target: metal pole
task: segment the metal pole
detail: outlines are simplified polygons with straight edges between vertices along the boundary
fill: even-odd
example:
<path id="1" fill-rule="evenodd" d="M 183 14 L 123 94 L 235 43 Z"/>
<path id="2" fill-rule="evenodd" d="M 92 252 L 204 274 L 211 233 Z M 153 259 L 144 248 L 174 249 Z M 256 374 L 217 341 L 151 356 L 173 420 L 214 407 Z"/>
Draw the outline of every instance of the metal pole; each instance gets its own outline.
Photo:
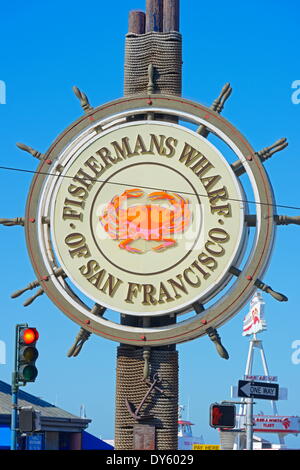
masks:
<path id="1" fill-rule="evenodd" d="M 255 340 L 251 339 L 250 343 L 249 344 L 249 348 L 246 366 L 245 373 L 246 376 L 252 374 L 253 359 L 254 349 L 254 344 Z M 242 398 L 241 401 L 244 403 L 240 406 L 239 411 L 239 426 L 241 429 L 242 425 L 242 420 L 244 415 L 246 415 L 247 411 L 247 399 Z M 241 450 L 241 442 L 240 435 L 239 435 L 237 440 L 238 450 Z"/>
<path id="2" fill-rule="evenodd" d="M 269 376 L 270 375 L 263 347 L 262 342 L 261 340 L 257 346 L 257 348 L 261 350 L 260 351 L 263 367 L 265 376 Z M 274 415 L 278 415 L 278 412 L 276 402 L 273 400 L 271 400 L 271 404 Z M 271 382 L 269 381 L 268 381 L 269 383 Z"/>
<path id="3" fill-rule="evenodd" d="M 253 399 L 251 398 L 247 398 L 246 401 L 246 420 L 245 424 L 246 428 L 246 450 L 253 450 Z"/>
<path id="4" fill-rule="evenodd" d="M 11 450 L 17 450 L 17 428 L 18 406 L 18 395 L 19 387 L 17 371 L 18 365 L 18 351 L 19 331 L 20 327 L 27 327 L 27 324 L 17 324 L 15 334 L 15 348 L 14 369 L 12 375 L 12 384 L 11 388 L 12 396 L 11 424 Z"/>
<path id="5" fill-rule="evenodd" d="M 259 347 L 264 370 L 264 374 L 267 376 L 270 376 L 266 358 L 264 352 L 262 341 L 261 340 Z M 278 415 L 278 411 L 276 402 L 273 400 L 271 400 L 271 404 L 273 411 L 274 415 Z M 281 445 L 285 445 L 285 437 L 279 434 L 278 435 L 279 442 Z"/>
<path id="6" fill-rule="evenodd" d="M 16 450 L 17 446 L 17 423 L 18 401 L 18 387 L 19 389 L 16 379 L 16 372 L 12 372 L 12 399 L 11 420 L 11 450 Z"/>

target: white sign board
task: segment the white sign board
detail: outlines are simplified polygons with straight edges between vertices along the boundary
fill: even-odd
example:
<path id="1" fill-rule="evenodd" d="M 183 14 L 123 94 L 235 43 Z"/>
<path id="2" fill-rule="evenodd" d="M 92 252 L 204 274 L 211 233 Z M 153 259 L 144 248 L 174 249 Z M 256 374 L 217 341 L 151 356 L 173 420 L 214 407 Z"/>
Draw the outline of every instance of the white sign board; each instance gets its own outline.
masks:
<path id="1" fill-rule="evenodd" d="M 255 381 L 259 381 L 274 382 L 278 382 L 278 376 L 274 376 L 258 375 L 244 375 L 244 380 Z"/>
<path id="2" fill-rule="evenodd" d="M 245 336 L 255 334 L 266 330 L 267 325 L 264 316 L 264 303 L 262 298 L 260 294 L 256 293 L 251 302 L 250 306 L 250 310 L 244 319 L 243 324 L 243 331 L 242 335 Z"/>

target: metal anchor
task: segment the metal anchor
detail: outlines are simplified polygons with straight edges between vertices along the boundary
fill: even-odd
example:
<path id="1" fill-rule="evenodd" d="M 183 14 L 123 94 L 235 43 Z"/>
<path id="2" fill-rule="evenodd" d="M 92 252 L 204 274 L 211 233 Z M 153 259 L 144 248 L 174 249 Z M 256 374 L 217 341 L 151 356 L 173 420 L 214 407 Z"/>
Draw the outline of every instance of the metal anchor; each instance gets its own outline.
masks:
<path id="1" fill-rule="evenodd" d="M 146 384 L 149 386 L 149 390 L 146 393 L 144 397 L 138 407 L 134 410 L 134 408 L 133 404 L 129 402 L 127 398 L 125 398 L 126 405 L 129 412 L 135 420 L 139 421 L 143 419 L 150 419 L 154 417 L 151 415 L 146 415 L 142 416 L 141 417 L 140 412 L 146 400 L 153 390 L 156 390 L 163 394 L 165 390 L 163 390 L 156 385 L 161 382 L 161 380 L 156 372 L 153 377 L 153 381 L 149 380 L 150 379 L 145 380 Z"/>

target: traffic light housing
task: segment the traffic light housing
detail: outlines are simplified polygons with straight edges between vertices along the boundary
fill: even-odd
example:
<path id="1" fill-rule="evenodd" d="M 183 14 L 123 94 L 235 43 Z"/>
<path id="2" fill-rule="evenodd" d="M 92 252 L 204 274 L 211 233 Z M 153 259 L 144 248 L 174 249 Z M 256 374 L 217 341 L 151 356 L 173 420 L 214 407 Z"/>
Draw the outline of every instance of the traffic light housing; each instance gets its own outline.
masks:
<path id="1" fill-rule="evenodd" d="M 25 384 L 28 382 L 34 382 L 38 374 L 38 371 L 35 365 L 35 361 L 37 360 L 39 354 L 36 347 L 36 343 L 39 337 L 38 331 L 34 328 L 30 327 L 22 327 L 19 329 L 18 342 L 18 357 L 17 378 L 18 382 L 22 382 Z"/>
<path id="2" fill-rule="evenodd" d="M 20 407 L 19 412 L 19 429 L 20 433 L 30 433 L 37 432 L 41 430 L 41 412 L 36 410 L 35 410 L 33 406 L 27 406 L 23 407 Z"/>
<path id="3" fill-rule="evenodd" d="M 223 404 L 215 403 L 210 406 L 210 426 L 216 428 L 234 428 L 236 424 L 236 410 L 234 405 L 228 404 Z"/>

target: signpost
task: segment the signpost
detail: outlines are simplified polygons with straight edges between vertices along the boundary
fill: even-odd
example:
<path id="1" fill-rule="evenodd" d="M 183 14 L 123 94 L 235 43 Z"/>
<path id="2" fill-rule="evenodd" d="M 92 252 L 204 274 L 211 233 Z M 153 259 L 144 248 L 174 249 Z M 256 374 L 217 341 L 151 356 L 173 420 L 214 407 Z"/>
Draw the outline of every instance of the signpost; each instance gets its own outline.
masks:
<path id="1" fill-rule="evenodd" d="M 36 343 L 39 337 L 39 335 L 36 328 L 28 327 L 28 324 L 17 324 L 15 330 L 15 348 L 14 369 L 12 375 L 12 384 L 11 388 L 12 392 L 11 431 L 11 450 L 17 450 L 17 436 L 18 430 L 17 426 L 18 418 L 18 399 L 19 387 L 23 384 L 24 386 L 28 382 L 34 382 L 38 373 L 35 362 L 38 357 L 38 351 L 36 347 Z"/>
<path id="2" fill-rule="evenodd" d="M 247 450 L 253 450 L 253 428 L 254 424 L 253 417 L 253 399 L 259 399 L 278 400 L 279 389 L 279 385 L 274 383 L 259 382 L 239 380 L 238 385 L 238 396 L 244 398 L 245 398 L 246 408 L 246 417 L 245 421 L 246 433 L 246 446 Z"/>
<path id="3" fill-rule="evenodd" d="M 267 329 L 267 325 L 264 313 L 265 302 L 259 292 L 256 291 L 250 303 L 250 309 L 244 319 L 243 326 L 243 336 L 251 336 L 244 379 L 239 381 L 238 386 L 233 386 L 231 390 L 231 397 L 242 397 L 242 403 L 238 415 L 238 426 L 241 428 L 246 427 L 247 449 L 252 449 L 253 442 L 253 424 L 254 420 L 253 411 L 253 399 L 262 399 L 271 401 L 274 417 L 278 417 L 277 400 L 287 400 L 287 389 L 280 387 L 277 383 L 278 377 L 270 374 L 264 349 L 262 340 L 257 338 L 257 335 L 263 332 Z M 253 367 L 255 352 L 258 352 L 262 363 L 263 371 L 263 375 L 254 374 Z M 283 433 L 278 433 L 279 442 L 284 446 L 284 437 Z M 241 439 L 238 435 L 238 448 L 241 448 Z"/>

